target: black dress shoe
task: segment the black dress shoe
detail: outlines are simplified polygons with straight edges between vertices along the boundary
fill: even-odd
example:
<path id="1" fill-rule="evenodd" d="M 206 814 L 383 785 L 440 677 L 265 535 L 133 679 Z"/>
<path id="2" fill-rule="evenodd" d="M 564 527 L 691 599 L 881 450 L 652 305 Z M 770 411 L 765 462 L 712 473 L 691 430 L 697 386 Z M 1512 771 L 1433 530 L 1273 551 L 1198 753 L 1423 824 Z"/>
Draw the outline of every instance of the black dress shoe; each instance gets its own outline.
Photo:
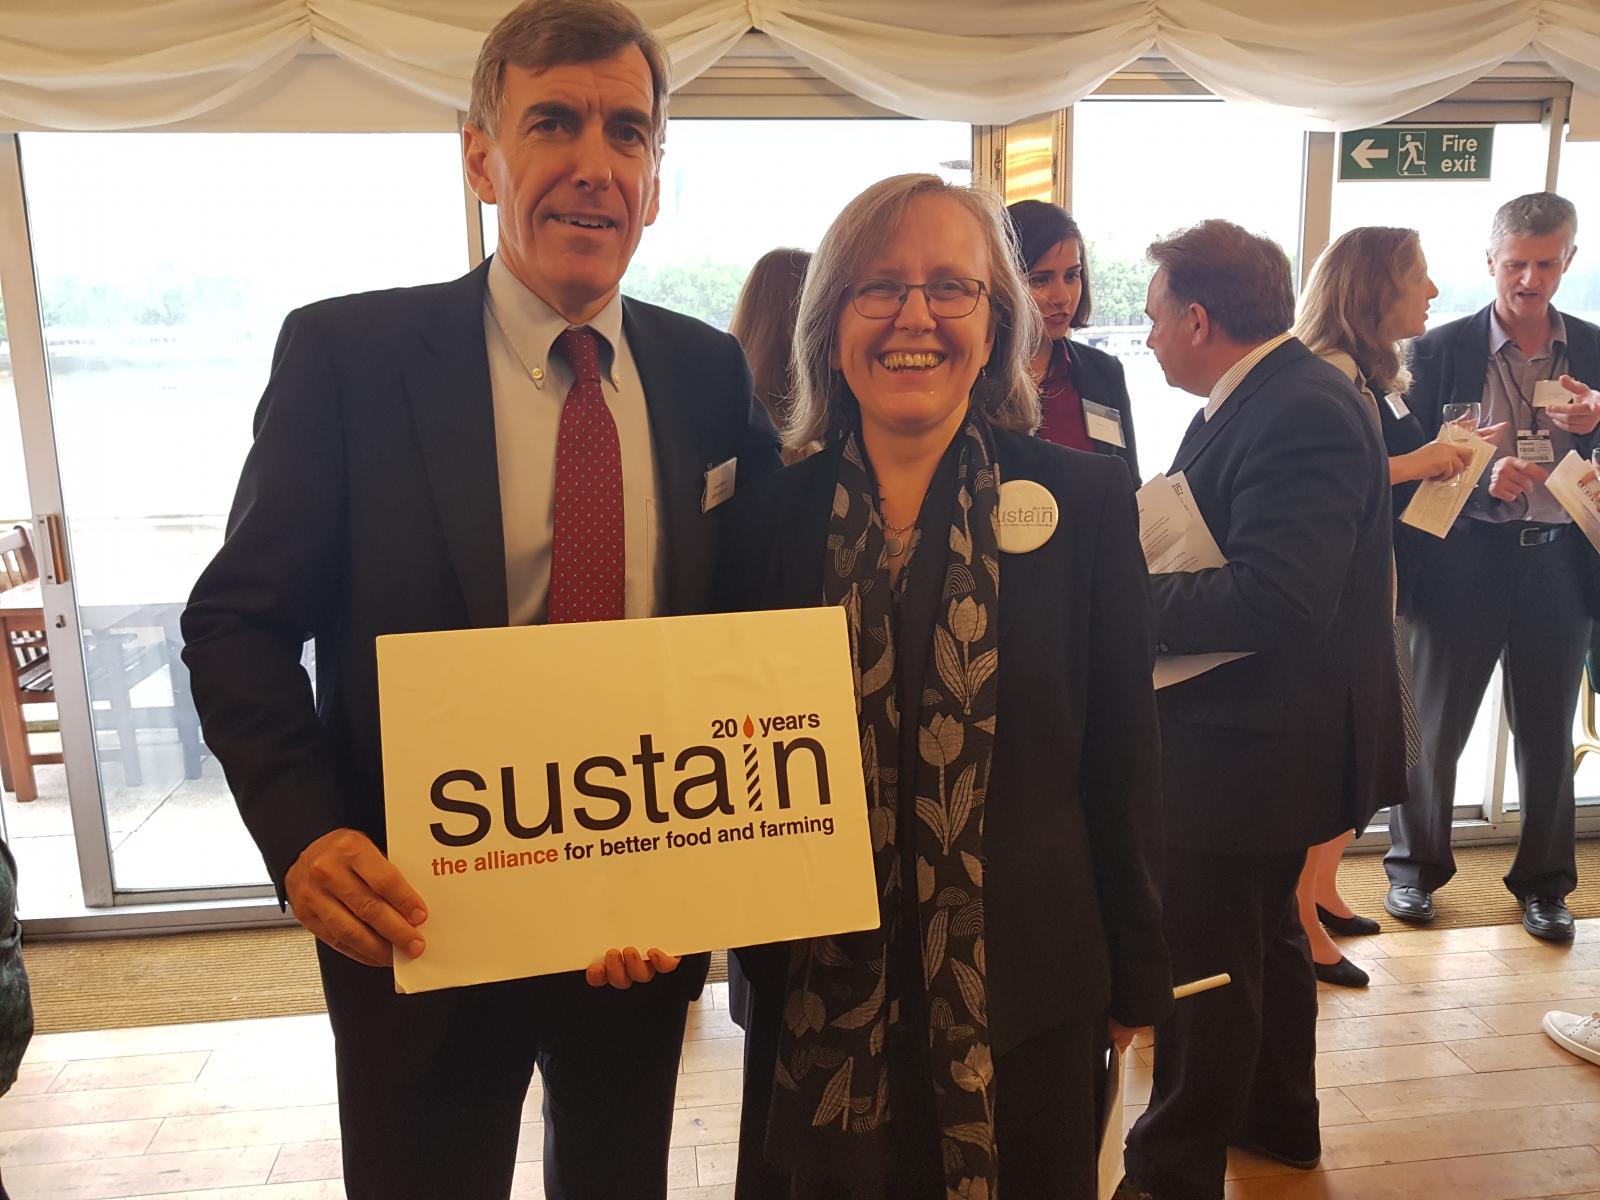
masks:
<path id="1" fill-rule="evenodd" d="M 1313 961 L 1314 972 L 1317 979 L 1322 982 L 1343 987 L 1361 988 L 1369 986 L 1370 978 L 1366 972 L 1346 958 L 1341 956 L 1337 963 L 1325 964 Z"/>
<path id="2" fill-rule="evenodd" d="M 1318 903 L 1316 909 L 1319 922 L 1331 933 L 1341 936 L 1366 936 L 1378 934 L 1381 930 L 1379 923 L 1372 919 L 1358 914 L 1347 917 L 1336 916 Z"/>
<path id="3" fill-rule="evenodd" d="M 1533 936 L 1549 941 L 1564 942 L 1573 940 L 1575 931 L 1572 915 L 1561 898 L 1550 896 L 1535 896 L 1518 899 L 1523 908 L 1523 926 Z"/>
<path id="4" fill-rule="evenodd" d="M 1414 886 L 1392 884 L 1384 900 L 1385 911 L 1401 920 L 1416 924 L 1423 924 L 1433 921 L 1436 915 L 1431 892 Z"/>

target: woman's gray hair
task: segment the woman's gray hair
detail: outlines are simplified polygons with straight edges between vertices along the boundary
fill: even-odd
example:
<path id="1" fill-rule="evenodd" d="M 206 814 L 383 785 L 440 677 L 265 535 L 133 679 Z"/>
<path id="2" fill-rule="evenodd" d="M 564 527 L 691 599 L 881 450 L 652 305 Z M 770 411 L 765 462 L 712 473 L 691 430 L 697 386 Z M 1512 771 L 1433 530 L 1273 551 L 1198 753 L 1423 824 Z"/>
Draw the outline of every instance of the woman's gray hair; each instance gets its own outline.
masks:
<path id="1" fill-rule="evenodd" d="M 1015 237 L 1000 200 L 992 192 L 951 184 L 932 174 L 908 174 L 881 180 L 848 203 L 824 235 L 809 266 L 800 300 L 793 353 L 794 399 L 784 430 L 786 446 L 796 451 L 837 437 L 856 422 L 857 402 L 841 372 L 831 366 L 842 308 L 848 301 L 848 286 L 893 234 L 912 199 L 929 195 L 952 198 L 978 220 L 989 255 L 987 290 L 995 342 L 986 368 L 973 390 L 973 402 L 993 426 L 1031 433 L 1041 421 L 1038 391 L 1028 369 L 1029 356 L 1043 336 L 1042 323 L 1021 274 Z"/>

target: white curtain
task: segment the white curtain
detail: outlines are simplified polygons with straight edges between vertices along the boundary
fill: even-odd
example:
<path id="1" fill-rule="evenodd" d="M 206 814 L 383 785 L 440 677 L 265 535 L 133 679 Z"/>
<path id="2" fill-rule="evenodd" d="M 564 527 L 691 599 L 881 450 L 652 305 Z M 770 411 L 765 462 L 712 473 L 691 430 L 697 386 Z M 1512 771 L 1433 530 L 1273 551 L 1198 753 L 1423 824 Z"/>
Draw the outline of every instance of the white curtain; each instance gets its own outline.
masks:
<path id="1" fill-rule="evenodd" d="M 1528 46 L 1586 92 L 1600 93 L 1600 0 L 1151 0 L 732 0 L 635 0 L 632 6 L 667 46 L 679 85 L 708 68 L 749 29 L 762 30 L 817 73 L 882 107 L 925 118 L 996 125 L 1073 103 L 1122 66 L 1154 48 L 1210 89 L 1225 97 L 1277 104 L 1300 114 L 1314 127 L 1347 128 L 1383 122 L 1432 102 Z M 314 44 L 436 103 L 465 109 L 473 61 L 483 34 L 510 4 L 502 0 L 0 0 L 0 125 L 87 130 L 148 128 L 190 119 L 246 95 Z"/>

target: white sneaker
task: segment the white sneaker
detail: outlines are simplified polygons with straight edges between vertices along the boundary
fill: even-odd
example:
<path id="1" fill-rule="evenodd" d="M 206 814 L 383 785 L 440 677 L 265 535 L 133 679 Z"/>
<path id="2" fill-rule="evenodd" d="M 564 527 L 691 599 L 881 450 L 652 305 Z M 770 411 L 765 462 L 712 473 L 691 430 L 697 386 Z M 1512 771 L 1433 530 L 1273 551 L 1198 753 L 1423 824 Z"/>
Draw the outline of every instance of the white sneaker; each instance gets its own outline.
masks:
<path id="1" fill-rule="evenodd" d="M 1556 1010 L 1547 1013 L 1542 1020 L 1543 1028 L 1550 1038 L 1569 1052 L 1592 1063 L 1600 1065 L 1600 1012 L 1583 1018 L 1577 1014 Z"/>

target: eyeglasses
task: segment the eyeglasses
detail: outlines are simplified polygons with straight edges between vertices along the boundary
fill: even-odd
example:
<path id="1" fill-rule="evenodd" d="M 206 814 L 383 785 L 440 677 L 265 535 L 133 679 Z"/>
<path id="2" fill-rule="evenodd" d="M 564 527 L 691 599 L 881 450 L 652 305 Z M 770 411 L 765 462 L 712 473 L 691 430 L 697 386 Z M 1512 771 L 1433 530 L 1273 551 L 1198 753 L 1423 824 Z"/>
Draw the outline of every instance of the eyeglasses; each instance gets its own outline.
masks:
<path id="1" fill-rule="evenodd" d="M 956 277 L 942 277 L 918 284 L 887 278 L 875 278 L 853 281 L 847 289 L 853 309 L 863 318 L 877 320 L 893 318 L 899 313 L 912 289 L 923 291 L 928 310 L 934 315 L 943 318 L 962 318 L 973 313 L 988 289 L 979 279 Z"/>

